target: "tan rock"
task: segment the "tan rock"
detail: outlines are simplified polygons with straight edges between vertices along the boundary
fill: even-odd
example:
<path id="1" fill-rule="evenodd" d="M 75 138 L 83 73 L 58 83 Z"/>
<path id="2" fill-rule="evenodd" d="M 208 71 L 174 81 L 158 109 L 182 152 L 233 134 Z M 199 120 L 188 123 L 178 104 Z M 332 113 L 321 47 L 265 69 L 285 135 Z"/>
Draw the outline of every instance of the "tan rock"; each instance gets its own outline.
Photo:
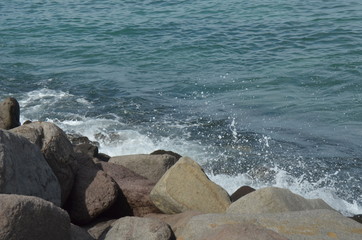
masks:
<path id="1" fill-rule="evenodd" d="M 168 170 L 158 182 L 151 192 L 151 199 L 156 206 L 165 213 L 180 213 L 189 210 L 197 210 L 206 213 L 224 212 L 230 204 L 230 198 L 227 192 L 221 187 L 208 179 L 208 178 L 199 165 L 191 159 L 187 157 L 183 157 L 172 167 Z"/>
<path id="2" fill-rule="evenodd" d="M 155 219 L 135 217 L 123 217 L 118 220 L 114 223 L 112 227 L 107 233 L 103 239 L 106 240 L 128 240 L 133 239 L 162 240 L 175 240 L 175 237 L 170 227 L 165 223 L 161 221 Z"/>
<path id="3" fill-rule="evenodd" d="M 227 210 L 228 213 L 244 213 L 248 214 L 265 213 L 272 213 L 290 211 L 297 211 L 319 209 L 328 209 L 333 210 L 330 206 L 321 199 L 306 199 L 299 195 L 292 193 L 290 190 L 281 188 L 273 187 L 268 187 L 259 189 L 244 196 L 238 200 L 231 204 Z"/>
<path id="4" fill-rule="evenodd" d="M 274 231 L 283 236 L 291 240 L 313 240 L 317 239 L 326 240 L 339 239 L 358 240 L 362 239 L 362 225 L 332 210 L 322 209 L 317 210 L 297 211 L 279 213 L 257 214 L 207 214 L 195 216 L 184 226 L 179 235 L 177 235 L 178 239 L 183 239 L 187 240 L 198 239 L 199 236 L 204 236 L 213 229 L 226 225 L 243 224 L 253 224 Z"/>
<path id="5" fill-rule="evenodd" d="M 110 158 L 109 161 L 111 163 L 119 164 L 148 179 L 156 183 L 163 175 L 172 165 L 176 163 L 177 159 L 173 156 L 168 154 L 158 154 L 154 155 L 146 154 L 137 154 L 135 155 L 129 155 L 113 157 Z"/>

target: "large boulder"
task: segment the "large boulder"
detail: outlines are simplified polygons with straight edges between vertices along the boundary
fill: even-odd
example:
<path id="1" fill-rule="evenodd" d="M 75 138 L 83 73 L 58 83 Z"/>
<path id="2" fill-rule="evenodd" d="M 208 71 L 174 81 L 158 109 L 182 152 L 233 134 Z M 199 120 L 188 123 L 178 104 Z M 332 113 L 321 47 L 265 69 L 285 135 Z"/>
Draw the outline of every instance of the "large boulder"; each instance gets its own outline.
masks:
<path id="1" fill-rule="evenodd" d="M 100 171 L 89 156 L 80 154 L 76 156 L 77 161 L 80 167 L 76 175 L 74 185 L 68 200 L 65 206 L 70 215 L 72 222 L 79 224 L 86 224 L 110 208 L 117 200 L 119 193 L 119 189 L 113 179 L 107 175 L 104 171 Z"/>
<path id="2" fill-rule="evenodd" d="M 14 98 L 10 97 L 3 100 L 5 101 L 0 102 L 0 129 L 3 129 L 7 130 L 20 126 L 20 120 L 19 122 L 20 114 L 20 109 L 18 101 Z"/>
<path id="3" fill-rule="evenodd" d="M 155 219 L 135 217 L 125 217 L 116 221 L 113 226 L 102 239 L 105 240 L 125 240 L 136 239 L 159 240 L 175 240 L 175 237 L 170 227 L 165 223 L 161 221 Z"/>
<path id="4" fill-rule="evenodd" d="M 58 179 L 61 189 L 61 194 L 62 204 L 64 204 L 73 186 L 75 173 L 77 170 L 77 166 L 74 159 L 74 154 L 72 145 L 63 131 L 53 123 L 45 122 L 33 122 L 10 130 L 13 132 L 23 136 L 39 147 L 49 165 Z"/>
<path id="5" fill-rule="evenodd" d="M 168 154 L 158 154 L 154 155 L 146 154 L 137 154 L 135 155 L 129 155 L 113 157 L 109 158 L 109 162 L 121 165 L 144 177 L 145 177 L 154 182 L 157 182 L 163 175 L 172 165 L 176 163 L 177 159 L 176 157 Z"/>
<path id="6" fill-rule="evenodd" d="M 325 240 L 338 239 L 359 240 L 362 236 L 362 225 L 332 210 L 322 209 L 317 210 L 297 211 L 277 213 L 261 214 L 207 214 L 195 216 L 184 226 L 179 235 L 177 235 L 178 239 L 198 239 L 197 236 L 203 236 L 214 229 L 227 225 L 240 224 L 253 224 L 274 231 L 290 240 L 311 240 L 320 239 Z"/>
<path id="7" fill-rule="evenodd" d="M 198 211 L 187 211 L 182 213 L 176 214 L 157 214 L 155 213 L 149 214 L 144 217 L 148 218 L 152 218 L 160 220 L 168 224 L 172 229 L 176 236 L 176 238 L 191 218 L 198 215 L 201 215 L 202 213 Z"/>
<path id="8" fill-rule="evenodd" d="M 50 240 L 48 239 L 56 240 L 70 240 L 70 220 L 68 214 L 60 208 L 49 202 L 39 198 L 31 196 L 0 194 L 0 240 Z"/>
<path id="9" fill-rule="evenodd" d="M 193 160 L 187 157 L 183 157 L 163 175 L 151 192 L 151 199 L 153 202 L 162 212 L 170 214 L 175 213 L 180 213 L 189 210 L 197 210 L 206 213 L 211 213 L 224 212 L 230 204 L 230 198 L 227 192 L 223 188 L 211 181 L 208 178 L 201 167 Z"/>
<path id="10" fill-rule="evenodd" d="M 56 177 L 44 158 L 38 147 L 31 143 L 23 137 L 4 130 L 0 130 L 0 193 L 16 194 L 25 195 L 36 196 L 52 202 L 60 207 L 61 201 L 61 192 L 59 183 Z"/>
<path id="11" fill-rule="evenodd" d="M 229 213 L 247 213 L 251 214 L 262 213 L 270 213 L 290 211 L 297 211 L 319 209 L 328 209 L 333 210 L 330 206 L 321 199 L 306 199 L 299 195 L 292 193 L 290 190 L 281 188 L 273 187 L 268 187 L 260 189 L 248 194 L 231 204 L 227 211 Z"/>
<path id="12" fill-rule="evenodd" d="M 160 213 L 160 211 L 153 203 L 150 199 L 150 193 L 155 185 L 155 183 L 146 178 L 141 176 L 126 168 L 121 165 L 111 163 L 107 162 L 101 162 L 97 165 L 101 167 L 101 168 L 107 175 L 111 176 L 113 180 L 117 183 L 126 198 L 128 203 L 132 210 L 133 216 L 143 216 L 150 213 Z"/>

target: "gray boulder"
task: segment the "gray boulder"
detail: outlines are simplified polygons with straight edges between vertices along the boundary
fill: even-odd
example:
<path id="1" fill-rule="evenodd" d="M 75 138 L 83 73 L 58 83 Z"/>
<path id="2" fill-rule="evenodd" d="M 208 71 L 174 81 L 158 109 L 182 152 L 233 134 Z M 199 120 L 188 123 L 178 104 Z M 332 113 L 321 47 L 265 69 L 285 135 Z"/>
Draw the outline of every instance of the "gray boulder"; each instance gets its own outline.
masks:
<path id="1" fill-rule="evenodd" d="M 20 114 L 20 109 L 18 101 L 14 98 L 10 97 L 3 100 L 5 101 L 0 102 L 0 129 L 3 129 L 7 130 L 20 126 L 20 120 L 19 122 Z"/>
<path id="2" fill-rule="evenodd" d="M 60 186 L 58 180 L 44 158 L 38 147 L 31 143 L 25 138 L 5 130 L 0 130 L 0 193 L 16 194 L 25 195 L 36 196 L 52 202 L 60 207 L 61 201 L 61 197 Z"/>
<path id="3" fill-rule="evenodd" d="M 109 162 L 122 165 L 123 166 L 144 177 L 145 177 L 154 182 L 157 182 L 170 167 L 176 163 L 177 159 L 176 157 L 168 154 L 159 154 L 155 155 L 145 154 L 137 154 L 135 155 L 129 155 L 113 157 L 109 158 Z"/>
<path id="4" fill-rule="evenodd" d="M 0 194 L 0 240 L 7 240 L 70 240 L 70 220 L 68 214 L 60 208 L 49 202 L 39 198 L 31 196 Z"/>
<path id="5" fill-rule="evenodd" d="M 62 130 L 53 123 L 45 122 L 33 122 L 13 129 L 11 131 L 23 136 L 39 147 L 49 165 L 58 179 L 61 189 L 61 194 L 62 204 L 64 204 L 69 195 L 73 185 L 75 173 L 77 170 L 77 166 L 74 159 L 73 147 L 66 135 Z"/>
<path id="6" fill-rule="evenodd" d="M 319 209 L 328 209 L 333 210 L 330 206 L 321 199 L 306 199 L 299 195 L 292 193 L 290 190 L 281 188 L 273 187 L 268 187 L 259 189 L 244 196 L 238 200 L 231 204 L 227 210 L 228 213 L 246 213 L 250 214 L 261 213 L 272 213 L 290 211 L 297 211 Z"/>
<path id="7" fill-rule="evenodd" d="M 114 223 L 112 227 L 102 239 L 105 240 L 139 240 L 143 239 L 152 240 L 174 240 L 176 239 L 169 225 L 161 221 L 155 219 L 135 217 L 123 217 L 118 220 Z"/>
<path id="8" fill-rule="evenodd" d="M 71 225 L 71 240 L 94 240 L 94 238 L 84 229 L 76 225 L 72 224 Z"/>

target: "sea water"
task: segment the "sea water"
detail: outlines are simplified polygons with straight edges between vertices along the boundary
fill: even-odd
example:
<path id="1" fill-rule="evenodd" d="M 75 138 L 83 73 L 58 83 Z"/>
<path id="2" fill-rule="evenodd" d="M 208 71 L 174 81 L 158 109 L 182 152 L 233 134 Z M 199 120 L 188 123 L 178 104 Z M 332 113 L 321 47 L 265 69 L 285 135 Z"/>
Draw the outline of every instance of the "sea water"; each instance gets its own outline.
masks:
<path id="1" fill-rule="evenodd" d="M 210 178 L 231 193 L 243 184 L 257 188 L 271 186 L 285 187 L 307 198 L 321 198 L 345 215 L 362 214 L 362 208 L 362 23 L 362 2 L 358 0 L 297 0 L 268 0 L 248 1 L 240 0 L 126 1 L 64 0 L 60 1 L 34 0 L 5 0 L 0 2 L 0 97 L 14 96 L 21 105 L 21 120 L 39 120 L 53 122 L 69 133 L 79 133 L 100 143 L 100 151 L 112 156 L 128 154 L 149 153 L 158 149 L 171 150 L 190 157 L 201 164 Z"/>

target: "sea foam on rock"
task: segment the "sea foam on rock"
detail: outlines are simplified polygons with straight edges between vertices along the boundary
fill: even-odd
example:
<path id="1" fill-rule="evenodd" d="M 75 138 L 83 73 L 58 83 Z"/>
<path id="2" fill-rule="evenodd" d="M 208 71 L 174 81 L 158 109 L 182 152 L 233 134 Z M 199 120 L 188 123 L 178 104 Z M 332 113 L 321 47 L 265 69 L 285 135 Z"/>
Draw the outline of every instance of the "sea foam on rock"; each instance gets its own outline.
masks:
<path id="1" fill-rule="evenodd" d="M 199 165 L 189 157 L 182 157 L 176 164 L 169 169 L 157 183 L 153 190 L 151 192 L 151 199 L 156 206 L 162 211 L 169 214 L 183 212 L 189 210 L 197 210 L 205 213 L 224 212 L 230 204 L 230 198 L 227 192 L 223 188 L 211 181 L 209 179 L 204 172 L 200 165 Z"/>
<path id="2" fill-rule="evenodd" d="M 52 202 L 60 207 L 61 201 L 61 192 L 58 180 L 44 158 L 38 147 L 28 141 L 26 138 L 5 130 L 0 130 L 0 193 L 16 194 L 36 196 Z"/>

